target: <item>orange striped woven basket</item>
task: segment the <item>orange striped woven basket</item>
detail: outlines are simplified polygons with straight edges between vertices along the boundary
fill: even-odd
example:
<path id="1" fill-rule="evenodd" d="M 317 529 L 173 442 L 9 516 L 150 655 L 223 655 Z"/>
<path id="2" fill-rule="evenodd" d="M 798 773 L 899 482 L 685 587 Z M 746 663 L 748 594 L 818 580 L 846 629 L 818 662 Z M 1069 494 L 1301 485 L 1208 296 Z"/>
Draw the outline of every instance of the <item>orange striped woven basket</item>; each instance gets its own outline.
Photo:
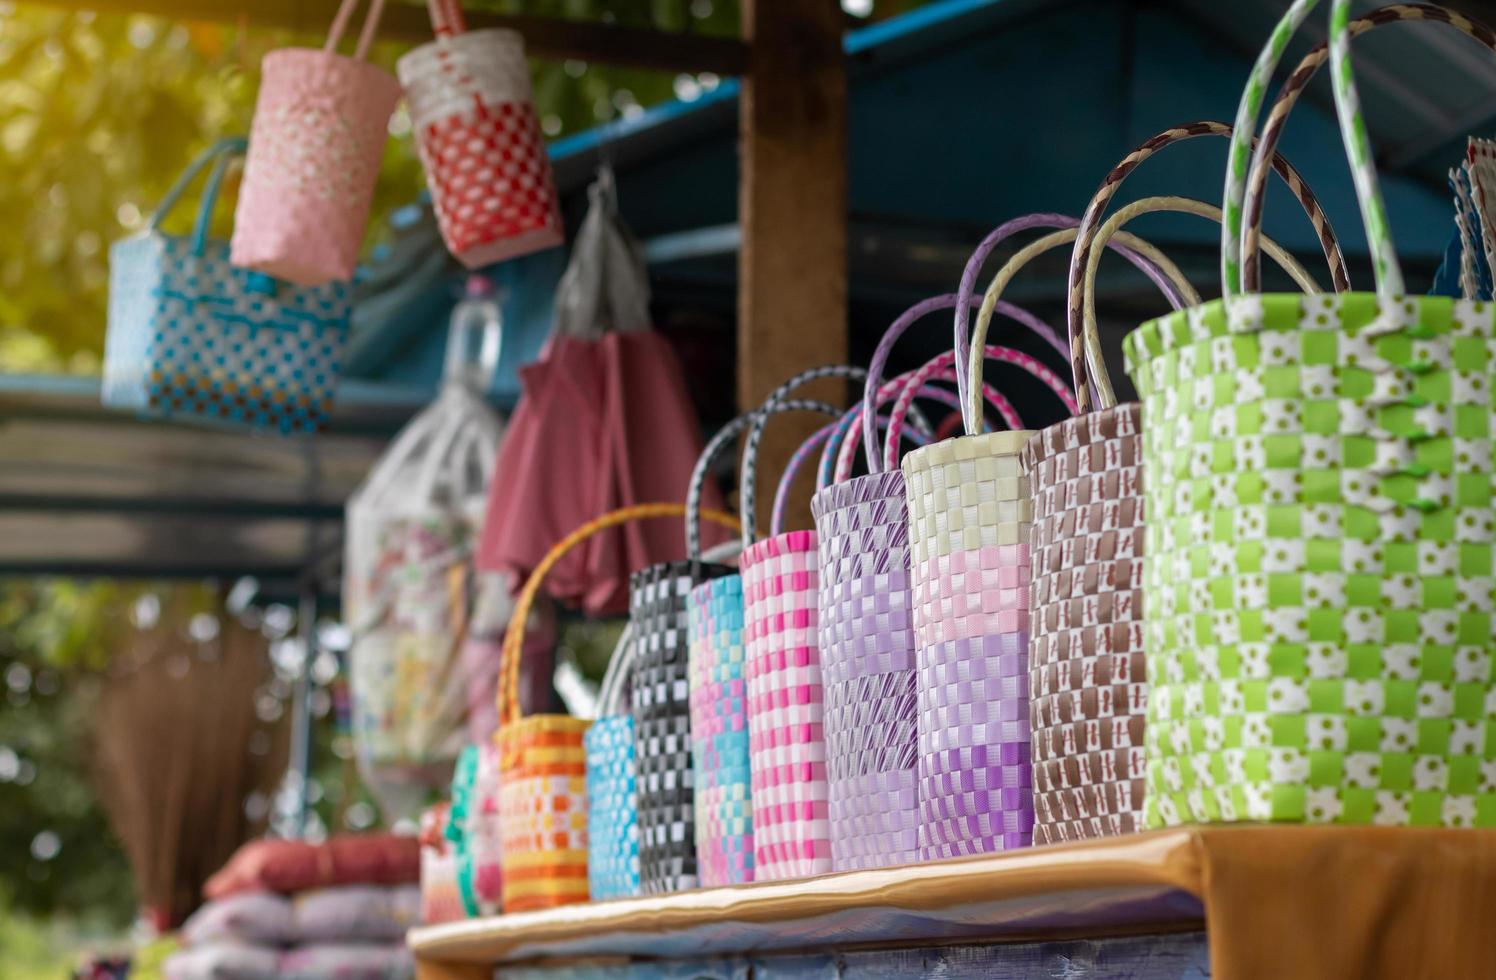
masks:
<path id="1" fill-rule="evenodd" d="M 685 515 L 684 504 L 654 503 L 623 508 L 586 523 L 562 540 L 542 559 L 520 593 L 504 639 L 498 700 L 499 728 L 495 736 L 502 774 L 499 797 L 504 874 L 502 903 L 505 913 L 543 909 L 589 900 L 587 858 L 587 823 L 583 737 L 592 722 L 565 715 L 545 714 L 522 717 L 519 699 L 519 676 L 526 622 L 547 573 L 573 548 L 599 532 L 629 521 Z M 729 514 L 707 510 L 703 517 L 736 530 L 738 521 Z"/>

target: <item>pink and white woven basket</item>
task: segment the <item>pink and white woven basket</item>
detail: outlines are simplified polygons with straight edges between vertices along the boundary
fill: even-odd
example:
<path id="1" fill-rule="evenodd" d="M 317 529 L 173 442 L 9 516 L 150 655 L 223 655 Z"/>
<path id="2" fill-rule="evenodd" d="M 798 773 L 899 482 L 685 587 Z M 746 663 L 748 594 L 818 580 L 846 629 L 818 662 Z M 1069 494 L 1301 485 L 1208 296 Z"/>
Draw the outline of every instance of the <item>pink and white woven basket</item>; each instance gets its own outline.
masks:
<path id="1" fill-rule="evenodd" d="M 366 61 L 384 1 L 373 0 L 353 58 L 334 52 L 358 1 L 342 0 L 324 49 L 282 48 L 265 56 L 231 245 L 231 262 L 299 285 L 314 286 L 350 278 L 354 272 L 388 133 L 388 122 L 402 93 L 399 83 L 388 72 Z"/>
<path id="2" fill-rule="evenodd" d="M 788 531 L 755 542 L 755 470 L 744 464 L 740 493 L 745 547 L 739 561 L 742 579 L 756 880 L 777 880 L 821 874 L 832 870 L 824 713 L 824 694 L 818 638 L 818 547 L 814 531 Z M 860 370 L 837 366 L 807 371 L 782 385 L 765 405 L 770 407 L 803 384 L 822 377 L 863 377 Z M 757 418 L 745 443 L 744 460 L 756 459 L 768 413 Z"/>
<path id="3" fill-rule="evenodd" d="M 467 32 L 458 0 L 427 0 L 437 39 L 406 54 L 397 64 L 440 229 L 449 250 L 464 266 L 475 268 L 560 245 L 564 235 L 552 170 L 534 105 L 522 36 L 512 30 L 490 29 Z"/>

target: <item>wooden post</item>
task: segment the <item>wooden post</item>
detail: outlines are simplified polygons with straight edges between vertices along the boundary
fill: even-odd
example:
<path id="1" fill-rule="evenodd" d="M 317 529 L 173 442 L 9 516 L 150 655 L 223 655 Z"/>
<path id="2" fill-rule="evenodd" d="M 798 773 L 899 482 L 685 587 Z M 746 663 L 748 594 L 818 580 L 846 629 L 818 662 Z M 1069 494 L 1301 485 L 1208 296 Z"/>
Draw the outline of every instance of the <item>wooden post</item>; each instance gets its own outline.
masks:
<path id="1" fill-rule="evenodd" d="M 742 238 L 739 264 L 738 399 L 743 407 L 759 404 L 772 389 L 802 369 L 846 361 L 848 350 L 846 259 L 846 83 L 842 42 L 843 16 L 838 0 L 742 0 L 743 36 L 748 45 L 748 70 L 743 82 L 740 110 L 740 219 Z M 826 419 L 787 415 L 771 425 L 761 451 L 760 524 L 766 529 L 773 487 L 794 449 Z M 810 527 L 807 483 L 802 478 L 790 527 Z M 845 389 L 832 382 L 805 394 L 845 405 Z"/>

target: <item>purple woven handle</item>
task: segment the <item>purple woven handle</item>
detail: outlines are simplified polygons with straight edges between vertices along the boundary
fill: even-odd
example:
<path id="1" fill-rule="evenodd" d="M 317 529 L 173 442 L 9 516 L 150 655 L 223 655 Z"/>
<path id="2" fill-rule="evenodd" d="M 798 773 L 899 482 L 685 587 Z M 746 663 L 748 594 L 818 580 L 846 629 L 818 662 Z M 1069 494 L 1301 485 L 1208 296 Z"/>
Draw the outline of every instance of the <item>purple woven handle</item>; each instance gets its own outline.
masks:
<path id="1" fill-rule="evenodd" d="M 770 535 L 775 536 L 783 532 L 790 492 L 796 478 L 806 462 L 819 446 L 830 450 L 835 444 L 840 433 L 844 433 L 850 423 L 854 409 L 847 412 L 836 422 L 831 423 L 818 430 L 801 445 L 791 457 L 777 485 L 771 512 Z M 887 416 L 880 419 L 880 424 L 887 425 Z"/>
<path id="2" fill-rule="evenodd" d="M 877 401 L 877 394 L 888 359 L 896 342 L 916 321 L 933 312 L 951 308 L 958 303 L 958 294 L 945 294 L 924 300 L 911 307 L 898 317 L 884 333 L 870 363 L 864 390 L 863 446 L 870 472 L 879 472 L 881 468 L 877 448 L 877 431 L 868 423 L 867 414 Z M 1068 358 L 1068 351 L 1059 337 L 1049 326 L 1032 314 L 1010 303 L 1000 302 L 997 307 L 998 311 L 1026 327 L 1047 341 L 1063 356 Z M 958 377 L 958 392 L 964 397 L 964 388 Z"/>
<path id="3" fill-rule="evenodd" d="M 954 328 L 954 346 L 958 364 L 966 364 L 970 354 L 970 342 L 968 332 L 968 317 L 975 291 L 976 282 L 985 261 L 998 244 L 1017 233 L 1035 228 L 1062 229 L 1077 227 L 1080 219 L 1055 213 L 1035 213 L 1005 223 L 994 230 L 980 243 L 970 258 L 963 272 L 958 288 Z M 1180 308 L 1183 302 L 1174 286 L 1154 264 L 1120 242 L 1112 242 L 1107 245 L 1122 255 L 1153 281 L 1169 298 L 1173 308 Z M 966 417 L 969 413 L 969 397 L 965 372 L 957 371 L 958 393 L 962 401 L 964 418 L 968 431 L 973 431 L 977 421 Z M 1002 303 L 998 302 L 996 311 L 1011 316 Z M 1067 358 L 1071 355 L 1067 346 L 1062 352 Z"/>
<path id="4" fill-rule="evenodd" d="M 890 412 L 889 432 L 898 435 L 897 440 L 886 434 L 884 448 L 885 470 L 897 469 L 899 445 L 903 435 L 903 415 L 918 393 L 908 393 L 910 385 L 922 386 L 935 381 L 953 382 L 957 373 L 953 364 L 944 362 L 947 353 L 954 359 L 954 351 L 946 351 L 919 369 L 906 375 L 905 388 L 900 391 Z M 1017 431 L 1025 428 L 1024 422 L 1011 402 L 991 384 L 985 381 L 982 385 L 983 396 L 987 403 L 997 411 L 1010 431 Z"/>

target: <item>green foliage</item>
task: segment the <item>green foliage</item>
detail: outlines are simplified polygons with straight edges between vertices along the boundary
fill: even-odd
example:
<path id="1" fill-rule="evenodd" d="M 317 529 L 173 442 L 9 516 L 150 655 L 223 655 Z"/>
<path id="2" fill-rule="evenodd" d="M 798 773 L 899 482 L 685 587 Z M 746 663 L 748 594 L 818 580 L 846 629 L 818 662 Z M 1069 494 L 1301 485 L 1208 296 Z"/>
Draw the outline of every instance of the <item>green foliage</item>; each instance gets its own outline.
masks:
<path id="1" fill-rule="evenodd" d="M 0 713 L 0 905 L 36 917 L 88 915 L 122 927 L 131 920 L 135 906 L 129 869 L 91 785 L 84 753 L 93 688 L 83 677 L 62 673 L 34 650 L 20 646 L 10 633 L 0 633 L 0 676 L 5 704 Z M 39 834 L 53 834 L 58 848 L 53 855 L 37 842 Z"/>
<path id="2" fill-rule="evenodd" d="M 194 153 L 218 136 L 249 132 L 262 55 L 279 45 L 320 43 L 322 39 L 239 25 L 186 25 L 146 16 L 99 15 L 0 2 L 0 190 L 0 359 L 0 370 L 97 373 L 102 352 L 110 243 L 143 229 L 155 205 Z M 711 88 L 717 79 L 571 62 L 536 61 L 532 63 L 537 108 L 548 136 L 555 137 L 629 115 L 681 93 Z M 739 0 L 475 0 L 474 8 L 714 35 L 736 35 L 740 18 Z M 375 201 L 370 236 L 379 235 L 390 210 L 414 200 L 424 184 L 403 107 L 394 120 Z M 877 0 L 876 17 L 902 12 L 928 0 Z M 373 59 L 389 68 L 408 45 L 380 43 Z M 197 198 L 189 194 L 170 228 L 181 230 L 188 223 Z M 215 234 L 228 235 L 232 187 L 215 223 Z"/>

